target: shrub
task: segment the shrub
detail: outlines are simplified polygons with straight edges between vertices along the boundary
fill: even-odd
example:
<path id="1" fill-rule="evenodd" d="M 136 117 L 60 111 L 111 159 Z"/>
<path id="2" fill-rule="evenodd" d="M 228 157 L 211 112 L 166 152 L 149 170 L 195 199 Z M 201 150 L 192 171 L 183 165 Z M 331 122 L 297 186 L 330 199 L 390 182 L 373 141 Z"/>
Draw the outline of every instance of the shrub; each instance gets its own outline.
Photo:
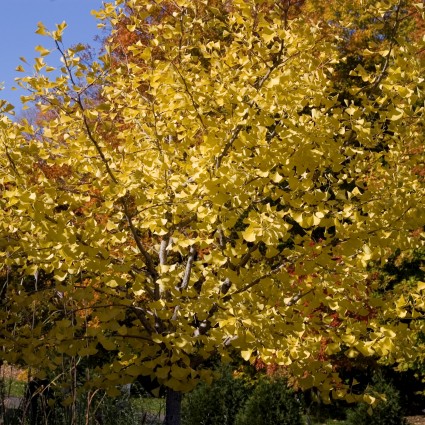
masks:
<path id="1" fill-rule="evenodd" d="M 298 395 L 302 406 L 302 410 L 306 417 L 307 424 L 317 423 L 320 424 L 330 422 L 332 420 L 341 421 L 346 419 L 347 410 L 350 405 L 343 400 L 333 400 L 332 403 L 328 403 L 324 402 L 318 389 L 313 388 Z"/>
<path id="2" fill-rule="evenodd" d="M 273 380 L 265 379 L 259 383 L 246 403 L 238 413 L 235 424 L 240 425 L 300 425 L 303 423 L 299 403 L 296 399 L 293 391 L 288 388 L 286 380 L 280 379 Z"/>
<path id="3" fill-rule="evenodd" d="M 183 425 L 220 425 L 230 425 L 227 416 L 225 404 L 221 396 L 221 391 L 217 391 L 218 389 L 215 385 L 209 386 L 205 384 L 200 384 L 198 387 L 184 398 L 182 410 Z"/>
<path id="4" fill-rule="evenodd" d="M 211 385 L 201 384 L 193 391 L 185 396 L 183 401 L 182 416 L 184 425 L 233 425 L 237 413 L 249 396 L 251 392 L 249 385 L 242 379 L 233 377 L 230 369 L 223 369 L 221 377 Z"/>
<path id="5" fill-rule="evenodd" d="M 403 416 L 399 393 L 390 381 L 386 380 L 382 372 L 377 372 L 373 379 L 373 383 L 371 387 L 371 391 L 384 395 L 386 399 L 385 401 L 380 401 L 375 408 L 374 406 L 371 416 L 368 412 L 370 406 L 364 403 L 360 403 L 352 410 L 348 412 L 347 419 L 347 425 L 407 425 L 407 423 Z"/>

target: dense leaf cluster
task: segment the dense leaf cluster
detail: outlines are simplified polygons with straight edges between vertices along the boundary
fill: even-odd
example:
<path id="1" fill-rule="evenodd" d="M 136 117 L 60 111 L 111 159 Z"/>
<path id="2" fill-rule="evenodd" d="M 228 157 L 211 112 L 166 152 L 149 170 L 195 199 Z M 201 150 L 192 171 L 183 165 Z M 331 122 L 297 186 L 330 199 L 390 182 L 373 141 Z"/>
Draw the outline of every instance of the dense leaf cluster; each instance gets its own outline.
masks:
<path id="1" fill-rule="evenodd" d="M 423 8 L 408 1 L 332 2 L 315 10 L 316 1 L 174 1 L 116 0 L 94 14 L 113 29 L 102 56 L 86 61 L 82 46 L 66 49 L 61 42 L 65 23 L 50 32 L 40 23 L 37 33 L 52 37 L 64 63 L 56 76 L 48 62 L 51 51 L 39 45 L 34 69 L 19 81 L 29 92 L 26 102 L 36 102 L 40 113 L 35 122 L 9 120 L 10 106 L 2 103 L 0 121 L 0 255 L 3 280 L 0 318 L 2 355 L 11 363 L 23 362 L 41 370 L 58 370 L 66 357 L 78 362 L 102 358 L 89 383 L 117 393 L 116 387 L 142 376 L 171 391 L 184 392 L 213 377 L 207 360 L 218 355 L 227 360 L 236 349 L 246 361 L 260 360 L 282 366 L 300 388 L 318 387 L 325 397 L 355 401 L 360 397 L 338 374 L 342 360 L 365 359 L 407 367 L 421 358 L 425 283 L 415 281 L 411 286 L 387 285 L 383 296 L 380 281 L 370 277 L 370 263 L 390 266 L 397 251 L 408 254 L 424 245 L 424 55 L 420 33 Z"/>

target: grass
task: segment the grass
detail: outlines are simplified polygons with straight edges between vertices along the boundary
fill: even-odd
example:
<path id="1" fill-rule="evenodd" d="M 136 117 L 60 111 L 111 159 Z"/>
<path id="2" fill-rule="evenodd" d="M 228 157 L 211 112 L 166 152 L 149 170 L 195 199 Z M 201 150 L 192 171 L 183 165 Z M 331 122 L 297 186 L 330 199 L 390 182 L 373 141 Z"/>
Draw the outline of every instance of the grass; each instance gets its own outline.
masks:
<path id="1" fill-rule="evenodd" d="M 14 380 L 15 379 L 6 379 L 2 380 L 2 387 L 3 395 L 7 397 L 23 397 L 25 392 L 26 382 Z"/>
<path id="2" fill-rule="evenodd" d="M 143 412 L 146 412 L 155 415 L 161 413 L 165 413 L 165 400 L 161 398 L 152 398 L 154 397 L 145 398 L 139 397 L 141 398 L 136 398 L 132 399 L 132 403 L 133 407 Z"/>
<path id="3" fill-rule="evenodd" d="M 138 397 L 131 399 L 131 403 L 135 409 L 152 414 L 152 415 L 165 412 L 165 400 L 161 398 L 147 397 Z M 10 378 L 0 379 L 1 390 L 4 397 L 24 397 L 25 393 L 26 382 Z"/>

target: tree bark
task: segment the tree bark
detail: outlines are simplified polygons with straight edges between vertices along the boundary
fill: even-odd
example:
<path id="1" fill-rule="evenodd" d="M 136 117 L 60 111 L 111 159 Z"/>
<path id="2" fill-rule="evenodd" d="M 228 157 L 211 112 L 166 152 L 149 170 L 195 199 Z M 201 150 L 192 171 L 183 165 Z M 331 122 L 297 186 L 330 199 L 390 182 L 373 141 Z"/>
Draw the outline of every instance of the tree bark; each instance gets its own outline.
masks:
<path id="1" fill-rule="evenodd" d="M 166 410 L 165 425 L 181 425 L 181 409 L 182 393 L 173 390 L 168 387 L 166 397 Z"/>

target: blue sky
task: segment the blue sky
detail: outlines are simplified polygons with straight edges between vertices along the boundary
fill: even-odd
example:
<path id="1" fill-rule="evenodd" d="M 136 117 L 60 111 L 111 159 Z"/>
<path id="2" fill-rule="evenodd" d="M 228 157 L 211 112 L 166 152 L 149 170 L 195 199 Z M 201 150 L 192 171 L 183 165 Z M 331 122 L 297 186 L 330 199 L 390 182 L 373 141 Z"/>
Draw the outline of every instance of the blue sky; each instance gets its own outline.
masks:
<path id="1" fill-rule="evenodd" d="M 19 96 L 25 93 L 20 89 L 12 92 L 11 87 L 15 85 L 13 79 L 24 75 L 14 70 L 21 63 L 28 73 L 33 71 L 29 65 L 23 64 L 19 58 L 23 55 L 31 65 L 38 53 L 33 49 L 37 45 L 42 45 L 49 50 L 55 46 L 49 38 L 35 34 L 37 23 L 41 21 L 48 30 L 54 30 L 56 24 L 66 21 L 68 25 L 64 32 L 63 41 L 66 47 L 80 42 L 95 45 L 94 38 L 96 34 L 100 34 L 95 18 L 90 14 L 90 10 L 102 8 L 102 0 L 2 0 L 0 15 L 0 81 L 5 87 L 0 93 L 0 98 L 5 99 L 15 105 L 17 111 L 21 110 Z M 57 56 L 53 57 L 48 56 L 45 61 L 53 66 L 58 65 Z"/>

